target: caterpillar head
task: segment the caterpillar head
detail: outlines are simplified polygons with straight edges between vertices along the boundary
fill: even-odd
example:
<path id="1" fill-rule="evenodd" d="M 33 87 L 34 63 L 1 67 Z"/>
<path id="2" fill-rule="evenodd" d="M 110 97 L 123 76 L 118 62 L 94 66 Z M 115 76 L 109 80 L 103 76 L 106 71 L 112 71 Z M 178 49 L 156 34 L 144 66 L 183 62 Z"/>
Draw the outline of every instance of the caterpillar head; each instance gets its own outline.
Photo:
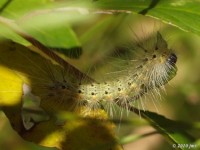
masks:
<path id="1" fill-rule="evenodd" d="M 145 51 L 145 58 L 141 58 L 144 60 L 142 64 L 138 70 L 137 72 L 136 81 L 139 81 L 140 88 L 137 96 L 135 96 L 135 99 L 137 99 L 149 91 L 162 87 L 167 83 L 174 77 L 175 77 L 177 70 L 176 64 L 177 60 L 177 56 L 173 53 L 171 49 L 169 49 L 167 43 L 163 38 L 159 32 L 157 32 L 156 39 L 156 41 L 153 46 L 151 50 L 147 51 Z"/>
<path id="2" fill-rule="evenodd" d="M 157 39 L 156 46 L 155 50 L 158 58 L 154 60 L 157 61 L 152 66 L 148 74 L 148 84 L 149 88 L 153 88 L 162 86 L 166 84 L 169 81 L 176 75 L 177 69 L 176 64 L 177 60 L 177 56 L 173 53 L 171 51 L 168 47 L 167 43 L 163 38 L 159 32 L 157 32 Z M 158 51 L 160 52 L 157 52 Z M 155 57 L 155 54 L 154 55 Z"/>

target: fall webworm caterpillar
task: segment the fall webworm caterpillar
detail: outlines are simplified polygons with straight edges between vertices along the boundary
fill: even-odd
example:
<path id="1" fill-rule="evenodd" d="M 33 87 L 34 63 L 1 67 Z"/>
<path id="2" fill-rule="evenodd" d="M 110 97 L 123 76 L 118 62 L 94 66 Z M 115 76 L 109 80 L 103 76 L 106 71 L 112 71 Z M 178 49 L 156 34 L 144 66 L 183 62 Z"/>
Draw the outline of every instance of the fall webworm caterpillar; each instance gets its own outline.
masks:
<path id="1" fill-rule="evenodd" d="M 74 77 L 72 72 L 62 68 L 62 66 L 54 65 L 47 60 L 45 60 L 40 56 L 33 58 L 27 57 L 36 54 L 30 54 L 31 52 L 22 49 L 16 50 L 18 55 L 14 59 L 24 59 L 29 68 L 21 71 L 28 73 L 28 77 L 31 81 L 30 87 L 32 88 L 31 95 L 29 91 L 26 95 L 26 88 L 23 89 L 25 98 L 28 95 L 32 97 L 34 95 L 39 97 L 41 101 L 39 103 L 42 109 L 43 110 L 52 116 L 56 112 L 64 110 L 72 111 L 79 106 L 84 105 L 87 109 L 85 115 L 89 114 L 93 110 L 100 108 L 103 102 L 108 109 L 108 113 L 113 114 L 112 106 L 119 102 L 124 105 L 129 104 L 135 105 L 138 101 L 144 110 L 144 103 L 147 99 L 146 96 L 151 96 L 154 100 L 156 95 L 160 95 L 160 89 L 164 88 L 164 85 L 174 77 L 177 70 L 176 65 L 177 57 L 168 46 L 167 43 L 160 33 L 161 32 L 156 31 L 153 37 L 147 41 L 136 41 L 133 49 L 129 48 L 131 56 L 128 64 L 122 71 L 108 75 L 111 78 L 102 82 L 88 82 L 83 79 L 78 80 Z M 30 129 L 33 125 L 24 118 L 24 122 L 26 129 Z M 19 64 L 12 63 L 9 65 L 16 65 L 12 67 L 17 70 Z M 22 117 L 27 116 L 27 114 L 23 112 Z M 38 62 L 44 62 L 39 65 L 35 64 Z M 31 119 L 29 113 L 28 120 Z M 14 53 L 10 55 L 17 55 Z M 35 103 L 37 106 L 38 102 Z"/>
<path id="2" fill-rule="evenodd" d="M 48 87 L 48 100 L 45 100 L 47 103 L 53 100 L 50 99 L 58 99 L 57 104 L 63 104 L 70 99 L 72 99 L 77 103 L 86 105 L 88 109 L 88 112 L 96 108 L 100 108 L 102 102 L 106 104 L 108 108 L 113 105 L 117 102 L 126 104 L 127 103 L 133 103 L 137 100 L 142 98 L 149 94 L 153 96 L 160 93 L 160 88 L 164 88 L 164 86 L 167 82 L 173 78 L 176 73 L 176 67 L 175 65 L 177 58 L 175 54 L 170 51 L 166 42 L 163 38 L 161 34 L 158 32 L 156 32 L 154 42 L 150 50 L 146 48 L 144 44 L 142 45 L 139 44 L 138 46 L 141 56 L 136 59 L 131 61 L 126 69 L 120 75 L 118 74 L 116 78 L 100 83 L 81 83 L 85 80 L 78 81 L 76 80 L 75 82 L 71 79 L 66 71 L 61 69 L 61 74 L 59 78 L 59 71 L 55 70 L 54 73 L 47 65 L 47 68 L 52 82 Z M 143 105 L 143 102 L 140 103 Z M 109 111 L 112 113 L 112 110 Z"/>

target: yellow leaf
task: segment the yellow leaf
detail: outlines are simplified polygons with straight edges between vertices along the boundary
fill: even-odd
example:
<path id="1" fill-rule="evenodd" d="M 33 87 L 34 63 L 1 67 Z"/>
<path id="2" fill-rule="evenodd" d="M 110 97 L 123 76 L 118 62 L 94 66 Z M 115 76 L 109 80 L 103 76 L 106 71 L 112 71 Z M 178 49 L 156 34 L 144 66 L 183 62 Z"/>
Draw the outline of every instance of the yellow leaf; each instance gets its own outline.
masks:
<path id="1" fill-rule="evenodd" d="M 20 103 L 22 94 L 22 80 L 11 70 L 10 70 L 4 66 L 1 66 L 0 64 L 0 106 L 10 106 L 15 105 L 19 103 Z"/>

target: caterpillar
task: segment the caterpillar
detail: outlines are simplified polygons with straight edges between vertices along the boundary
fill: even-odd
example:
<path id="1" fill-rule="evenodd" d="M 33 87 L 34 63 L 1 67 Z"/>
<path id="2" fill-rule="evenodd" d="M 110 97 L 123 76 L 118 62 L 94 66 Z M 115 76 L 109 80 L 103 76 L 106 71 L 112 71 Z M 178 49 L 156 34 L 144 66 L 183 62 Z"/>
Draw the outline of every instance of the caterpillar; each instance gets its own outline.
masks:
<path id="1" fill-rule="evenodd" d="M 145 47 L 145 43 L 137 43 L 137 50 L 132 50 L 134 53 L 139 52 L 140 57 L 134 60 L 130 60 L 129 64 L 113 79 L 107 81 L 99 82 L 94 82 L 84 83 L 84 79 L 80 80 L 74 79 L 66 70 L 62 68 L 54 69 L 54 71 L 46 64 L 46 72 L 48 72 L 51 82 L 46 82 L 44 92 L 42 88 L 37 87 L 39 93 L 45 93 L 45 97 L 42 98 L 41 105 L 47 105 L 49 104 L 48 108 L 54 109 L 51 106 L 62 105 L 66 111 L 66 105 L 69 109 L 70 103 L 77 104 L 75 105 L 80 105 L 84 104 L 88 109 L 88 112 L 93 109 L 100 108 L 103 102 L 112 114 L 112 106 L 116 103 L 121 103 L 125 104 L 130 103 L 134 104 L 135 101 L 140 101 L 143 106 L 141 99 L 147 95 L 159 95 L 159 90 L 163 88 L 165 84 L 175 76 L 177 69 L 176 65 L 177 57 L 168 47 L 167 43 L 159 32 L 157 32 L 153 40 L 154 41 L 151 46 L 151 49 Z"/>
<path id="2" fill-rule="evenodd" d="M 167 43 L 159 32 L 156 33 L 155 42 L 152 46 L 152 50 L 147 49 L 141 44 L 137 45 L 142 53 L 140 57 L 137 61 L 132 60 L 126 68 L 121 73 L 118 73 L 117 77 L 108 81 L 105 81 L 101 83 L 95 83 L 97 82 L 86 84 L 80 82 L 73 84 L 64 80 L 62 82 L 58 81 L 54 82 L 53 88 L 58 95 L 61 89 L 67 90 L 75 94 L 78 103 L 85 103 L 89 109 L 93 109 L 101 107 L 101 103 L 105 103 L 106 107 L 109 107 L 116 103 L 124 103 L 126 106 L 126 103 L 133 103 L 151 92 L 151 95 L 157 94 L 159 95 L 160 88 L 164 88 L 164 85 L 175 76 L 177 69 L 176 65 L 177 57 L 168 47 Z"/>
<path id="3" fill-rule="evenodd" d="M 61 66 L 53 64 L 39 56 L 32 58 L 26 56 L 35 55 L 35 53 L 28 51 L 21 47 L 15 50 L 15 54 L 13 51 L 6 52 L 7 56 L 5 58 L 13 55 L 16 61 L 25 60 L 26 65 L 30 67 L 21 69 L 20 64 L 10 62 L 9 65 L 20 73 L 21 78 L 24 71 L 28 79 L 32 81 L 30 85 L 32 92 L 31 97 L 38 96 L 32 100 L 40 98 L 36 105 L 40 104 L 43 114 L 47 114 L 52 115 L 56 112 L 64 110 L 71 111 L 82 105 L 88 108 L 86 114 L 93 110 L 100 108 L 104 104 L 110 114 L 113 114 L 112 106 L 118 103 L 125 105 L 130 104 L 135 106 L 135 103 L 139 101 L 144 108 L 143 103 L 147 96 L 152 96 L 154 99 L 156 95 L 160 95 L 160 90 L 176 75 L 177 69 L 176 65 L 177 57 L 175 53 L 169 48 L 167 43 L 158 30 L 152 38 L 151 42 L 147 41 L 136 41 L 135 45 L 131 50 L 129 47 L 130 55 L 131 57 L 127 66 L 117 73 L 110 74 L 110 79 L 102 82 L 85 81 L 84 78 L 80 79 L 76 79 L 72 72 L 70 72 Z M 29 113 L 28 119 L 24 117 L 24 125 L 28 130 L 34 125 L 28 121 L 32 120 Z M 30 92 L 26 93 L 27 89 L 27 84 L 22 87 L 26 98 L 26 94 L 30 95 Z M 27 115 L 23 109 L 22 118 Z M 45 62 L 38 65 L 36 65 L 36 62 Z M 49 119 L 49 117 L 45 115 L 45 120 Z M 37 69 L 30 69 L 31 66 Z M 132 58 L 132 56 L 136 56 L 136 58 Z"/>

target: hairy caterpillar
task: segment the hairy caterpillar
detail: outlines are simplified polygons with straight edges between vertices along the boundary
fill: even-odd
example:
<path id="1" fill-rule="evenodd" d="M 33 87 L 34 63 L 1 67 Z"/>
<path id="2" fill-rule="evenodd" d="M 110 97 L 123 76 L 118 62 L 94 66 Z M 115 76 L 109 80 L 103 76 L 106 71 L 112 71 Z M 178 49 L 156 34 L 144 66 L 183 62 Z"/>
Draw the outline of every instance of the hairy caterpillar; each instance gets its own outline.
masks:
<path id="1" fill-rule="evenodd" d="M 105 103 L 108 108 L 116 103 L 133 103 L 137 100 L 148 95 L 153 95 L 159 94 L 159 89 L 164 87 L 167 82 L 173 78 L 177 70 L 175 65 L 177 58 L 175 54 L 169 49 L 167 44 L 158 31 L 155 36 L 152 44 L 150 49 L 145 47 L 145 44 L 137 44 L 137 51 L 139 51 L 141 56 L 135 60 L 130 61 L 128 66 L 124 70 L 119 73 L 116 78 L 106 81 L 98 83 L 94 82 L 84 83 L 84 79 L 80 81 L 72 78 L 70 79 L 69 75 L 66 71 L 61 69 L 62 74 L 58 73 L 61 71 L 54 71 L 47 67 L 52 83 L 45 85 L 48 87 L 48 91 L 46 94 L 47 97 L 42 102 L 52 105 L 51 102 L 57 99 L 57 101 L 54 105 L 62 104 L 64 108 L 66 104 L 69 107 L 69 100 L 76 101 L 75 104 L 83 104 L 87 106 L 89 111 L 90 110 L 101 107 L 101 102 Z M 39 88 L 41 93 L 42 88 Z M 142 102 L 141 100 L 141 105 L 143 105 Z"/>
<path id="2" fill-rule="evenodd" d="M 155 38 L 155 44 L 154 42 L 150 50 L 145 48 L 144 45 L 139 44 L 138 47 L 142 53 L 138 60 L 130 61 L 129 65 L 124 71 L 117 75 L 117 77 L 108 81 L 105 81 L 101 83 L 95 83 L 97 82 L 86 84 L 80 82 L 74 84 L 63 80 L 63 82 L 58 81 L 54 82 L 53 88 L 59 93 L 61 89 L 67 90 L 75 94 L 78 103 L 85 103 L 89 109 L 94 109 L 100 107 L 101 102 L 104 102 L 108 107 L 113 105 L 115 102 L 127 104 L 125 103 L 131 103 L 141 98 L 150 93 L 152 94 L 150 95 L 159 94 L 159 89 L 164 87 L 165 84 L 175 76 L 177 69 L 175 65 L 177 60 L 176 55 L 169 49 L 167 44 L 165 40 L 164 40 L 159 32 L 157 32 Z"/>
<path id="3" fill-rule="evenodd" d="M 32 93 L 40 98 L 40 107 L 50 115 L 52 115 L 56 112 L 64 110 L 73 111 L 77 106 L 84 105 L 89 109 L 86 114 L 92 110 L 101 107 L 102 102 L 108 107 L 111 114 L 113 113 L 111 109 L 115 103 L 120 103 L 125 105 L 129 103 L 135 106 L 135 102 L 139 101 L 143 108 L 143 103 L 142 99 L 149 95 L 153 97 L 160 94 L 160 89 L 174 77 L 177 70 L 176 65 L 177 57 L 168 47 L 167 43 L 159 32 L 156 32 L 153 38 L 153 42 L 145 41 L 144 43 L 137 41 L 134 48 L 130 50 L 131 52 L 139 55 L 135 58 L 130 57 L 130 61 L 128 64 L 123 70 L 116 74 L 110 74 L 112 79 L 101 82 L 88 82 L 83 79 L 79 79 L 77 80 L 73 73 L 57 65 L 50 64 L 50 62 L 38 56 L 33 58 L 26 57 L 32 53 L 33 56 L 35 54 L 20 47 L 20 50 L 16 49 L 14 54 L 13 50 L 5 53 L 8 55 L 4 57 L 6 58 L 11 56 L 15 57 L 15 61 L 20 60 L 24 60 L 26 64 L 30 68 L 21 68 L 22 64 L 17 64 L 10 62 L 9 65 L 20 73 L 19 75 L 26 73 L 31 82 Z M 28 129 L 34 125 L 32 123 L 31 125 L 26 127 Z M 41 59 L 43 63 L 39 65 L 35 63 L 41 62 Z M 28 122 L 23 122 L 27 125 L 30 123 Z M 45 116 L 45 120 L 50 117 Z M 16 52 L 20 55 L 15 56 Z M 31 69 L 31 66 L 36 69 Z M 23 89 L 25 94 L 26 89 Z M 31 120 L 30 116 L 28 120 Z"/>

